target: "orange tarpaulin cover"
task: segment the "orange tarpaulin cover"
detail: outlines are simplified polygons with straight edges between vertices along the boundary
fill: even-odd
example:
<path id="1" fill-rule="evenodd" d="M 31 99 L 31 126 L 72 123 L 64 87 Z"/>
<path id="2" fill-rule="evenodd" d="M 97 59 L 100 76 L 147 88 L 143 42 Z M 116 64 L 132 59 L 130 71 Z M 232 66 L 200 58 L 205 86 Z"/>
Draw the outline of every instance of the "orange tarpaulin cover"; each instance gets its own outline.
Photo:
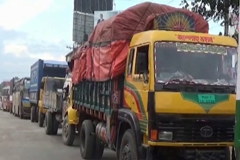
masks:
<path id="1" fill-rule="evenodd" d="M 133 35 L 140 32 L 147 30 L 156 29 L 155 22 L 156 20 L 158 25 L 159 23 L 158 29 L 170 29 L 175 30 L 188 31 L 191 29 L 195 32 L 208 33 L 209 27 L 208 22 L 203 19 L 203 17 L 196 13 L 191 12 L 187 10 L 174 8 L 169 6 L 154 3 L 146 2 L 134 6 L 124 11 L 113 17 L 98 24 L 93 31 L 88 40 L 88 44 L 78 50 L 74 57 L 73 78 L 73 83 L 77 83 L 83 79 L 86 79 L 96 81 L 104 81 L 116 77 L 124 72 L 128 51 L 129 43 Z M 167 16 L 176 12 L 181 13 L 188 16 L 185 18 L 189 20 L 189 24 L 185 25 L 179 22 L 175 17 L 177 24 L 171 28 L 162 28 L 162 26 L 169 26 L 170 22 L 166 21 L 166 15 Z M 171 22 L 172 26 L 172 22 L 175 20 L 172 17 Z M 161 15 L 165 16 L 164 18 L 161 18 Z"/>

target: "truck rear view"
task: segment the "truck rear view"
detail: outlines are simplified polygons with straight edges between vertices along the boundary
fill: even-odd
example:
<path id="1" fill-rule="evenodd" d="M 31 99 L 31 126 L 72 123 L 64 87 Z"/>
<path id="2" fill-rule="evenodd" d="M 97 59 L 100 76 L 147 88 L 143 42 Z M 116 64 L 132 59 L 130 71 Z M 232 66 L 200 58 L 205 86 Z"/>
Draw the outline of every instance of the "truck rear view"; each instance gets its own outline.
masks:
<path id="1" fill-rule="evenodd" d="M 34 63 L 31 67 L 30 78 L 30 93 L 31 113 L 31 122 L 38 122 L 41 112 L 39 112 L 39 105 L 38 107 L 39 101 L 40 91 L 42 78 L 45 77 L 65 77 L 66 72 L 67 64 L 66 62 L 58 61 L 43 60 L 39 59 L 38 61 Z"/>

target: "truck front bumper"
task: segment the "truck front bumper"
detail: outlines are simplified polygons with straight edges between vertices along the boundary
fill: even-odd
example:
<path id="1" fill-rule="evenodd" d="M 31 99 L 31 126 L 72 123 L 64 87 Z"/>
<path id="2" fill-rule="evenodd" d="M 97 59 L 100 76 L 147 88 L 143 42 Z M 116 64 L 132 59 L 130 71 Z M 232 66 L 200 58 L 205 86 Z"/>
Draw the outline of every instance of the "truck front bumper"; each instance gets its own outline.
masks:
<path id="1" fill-rule="evenodd" d="M 175 159 L 194 160 L 204 160 L 208 159 L 225 160 L 229 160 L 230 156 L 230 147 L 218 146 L 201 146 L 203 147 L 189 146 L 184 147 L 170 146 L 166 147 L 160 146 L 150 146 L 146 148 L 146 160 L 166 159 Z"/>
<path id="2" fill-rule="evenodd" d="M 175 142 L 158 142 L 148 141 L 148 145 L 153 147 L 158 146 L 167 147 L 171 146 L 172 147 L 214 147 L 212 146 L 216 147 L 231 146 L 235 145 L 234 144 L 234 142 L 210 142 L 198 143 L 190 142 L 192 143 L 186 142 L 177 143 Z"/>

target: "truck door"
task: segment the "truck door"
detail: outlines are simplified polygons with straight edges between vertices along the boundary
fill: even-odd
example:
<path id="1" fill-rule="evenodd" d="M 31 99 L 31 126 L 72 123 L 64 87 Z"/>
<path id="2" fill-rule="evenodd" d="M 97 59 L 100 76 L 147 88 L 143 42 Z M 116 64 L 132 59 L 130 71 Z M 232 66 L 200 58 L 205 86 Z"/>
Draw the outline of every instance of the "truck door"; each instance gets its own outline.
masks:
<path id="1" fill-rule="evenodd" d="M 126 74 L 126 81 L 124 89 L 125 106 L 128 107 L 137 114 L 138 118 L 139 119 L 142 132 L 147 132 L 147 104 L 149 87 L 148 76 L 148 71 L 149 49 L 149 45 L 148 44 L 140 46 L 130 49 L 130 54 L 129 54 L 127 67 Z"/>

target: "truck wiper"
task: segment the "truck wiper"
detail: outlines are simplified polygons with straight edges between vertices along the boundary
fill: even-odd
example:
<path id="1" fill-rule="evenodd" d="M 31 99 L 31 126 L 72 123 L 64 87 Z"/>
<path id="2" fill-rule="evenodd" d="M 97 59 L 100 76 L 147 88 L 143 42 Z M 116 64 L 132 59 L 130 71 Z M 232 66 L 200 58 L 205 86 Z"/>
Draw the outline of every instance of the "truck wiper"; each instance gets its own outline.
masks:
<path id="1" fill-rule="evenodd" d="M 195 82 L 195 81 L 187 79 L 177 78 L 171 78 L 169 81 L 165 82 L 163 86 L 166 86 L 170 84 L 200 84 Z"/>

